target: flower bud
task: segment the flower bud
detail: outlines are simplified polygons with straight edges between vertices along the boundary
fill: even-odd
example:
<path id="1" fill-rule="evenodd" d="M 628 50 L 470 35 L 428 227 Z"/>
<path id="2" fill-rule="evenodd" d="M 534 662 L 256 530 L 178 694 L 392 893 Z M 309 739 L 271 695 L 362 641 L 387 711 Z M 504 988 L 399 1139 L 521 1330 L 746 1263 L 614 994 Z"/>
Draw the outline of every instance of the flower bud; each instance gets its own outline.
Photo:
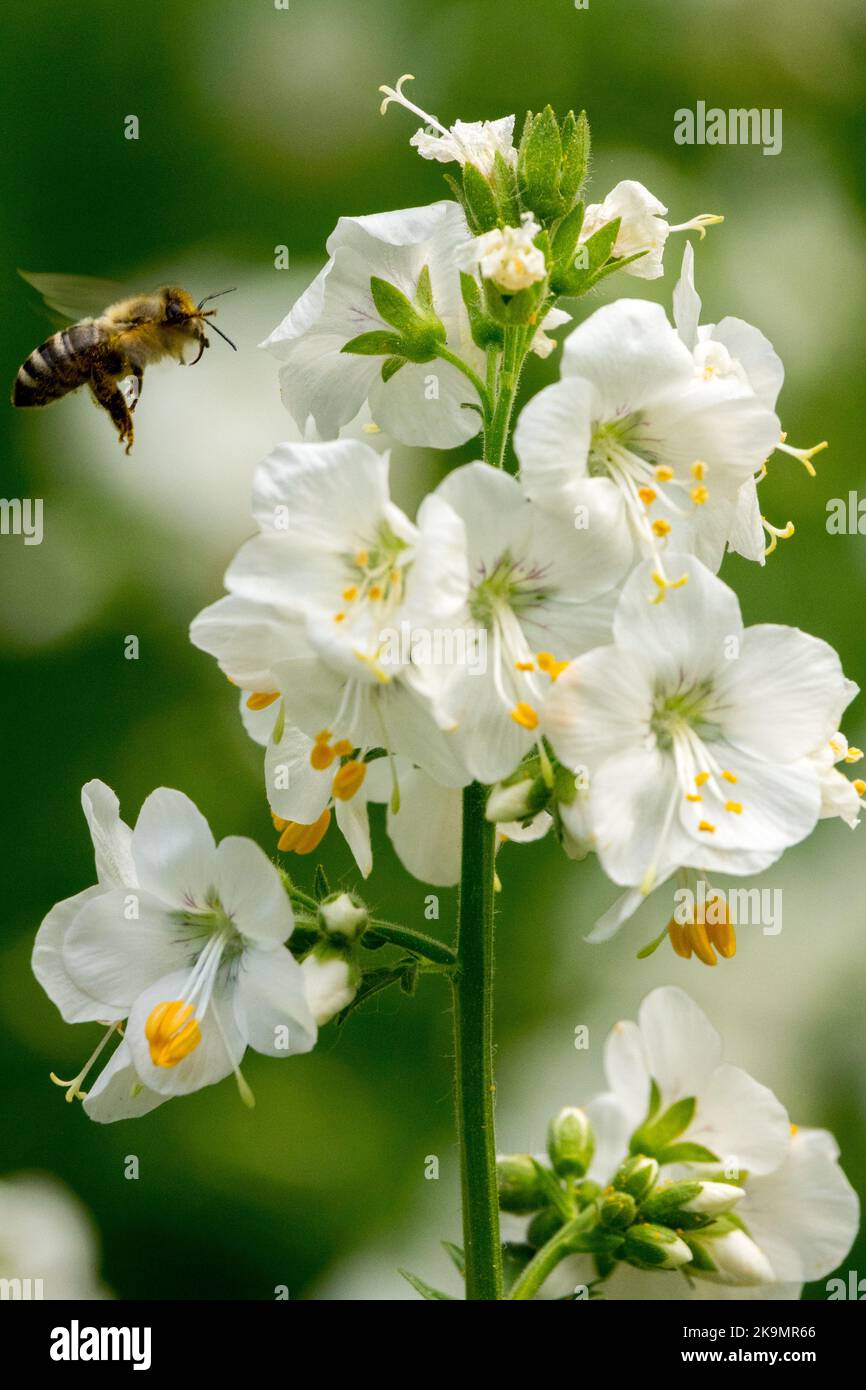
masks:
<path id="1" fill-rule="evenodd" d="M 680 1218 L 687 1215 L 716 1216 L 733 1208 L 745 1195 L 743 1189 L 727 1183 L 687 1180 L 666 1185 L 656 1190 L 642 1206 L 642 1214 L 651 1220 L 671 1224 L 681 1224 Z"/>
<path id="2" fill-rule="evenodd" d="M 367 908 L 353 895 L 347 892 L 332 895 L 320 903 L 318 912 L 320 925 L 326 935 L 339 937 L 348 942 L 357 940 L 366 928 L 368 921 Z"/>
<path id="3" fill-rule="evenodd" d="M 539 1249 L 553 1237 L 561 1227 L 563 1223 L 562 1216 L 552 1207 L 547 1207 L 534 1215 L 529 1223 L 526 1235 L 528 1244 L 535 1249 Z"/>
<path id="4" fill-rule="evenodd" d="M 550 797 L 550 790 L 541 776 L 534 778 L 524 778 L 516 782 L 496 784 L 490 792 L 485 811 L 486 820 L 494 822 L 507 823 L 524 820 L 535 815 L 547 805 Z"/>
<path id="5" fill-rule="evenodd" d="M 603 1225 L 612 1230 L 623 1230 L 633 1222 L 637 1214 L 637 1202 L 627 1191 L 613 1191 L 603 1198 L 599 1210 L 600 1218 Z"/>
<path id="6" fill-rule="evenodd" d="M 352 1002 L 357 992 L 359 982 L 359 971 L 354 961 L 345 954 L 330 950 L 326 947 L 319 946 L 307 955 L 301 964 L 306 999 L 314 1020 L 320 1026 L 327 1022 Z"/>
<path id="7" fill-rule="evenodd" d="M 629 1193 L 637 1201 L 641 1201 L 654 1187 L 658 1177 L 659 1165 L 656 1160 L 643 1154 L 636 1154 L 623 1162 L 613 1180 L 613 1188 Z"/>
<path id="8" fill-rule="evenodd" d="M 548 1151 L 553 1168 L 558 1175 L 564 1177 L 583 1177 L 589 1167 L 595 1148 L 595 1140 L 591 1125 L 584 1111 L 575 1107 L 565 1107 L 551 1120 L 548 1132 Z"/>
<path id="9" fill-rule="evenodd" d="M 500 1209 L 514 1213 L 525 1213 L 537 1211 L 547 1200 L 533 1159 L 528 1154 L 505 1155 L 497 1158 L 497 1180 Z"/>
<path id="10" fill-rule="evenodd" d="M 728 1285 L 745 1287 L 772 1284 L 775 1280 L 774 1272 L 767 1258 L 758 1246 L 743 1230 L 723 1220 L 712 1227 L 689 1236 L 694 1256 L 693 1272 L 703 1278 Z M 713 1234 L 719 1228 L 719 1234 Z"/>
<path id="11" fill-rule="evenodd" d="M 663 1269 L 676 1269 L 692 1261 L 692 1252 L 687 1244 L 672 1230 L 660 1225 L 649 1223 L 639 1223 L 630 1227 L 625 1234 L 624 1256 L 629 1262 L 644 1268 Z"/>

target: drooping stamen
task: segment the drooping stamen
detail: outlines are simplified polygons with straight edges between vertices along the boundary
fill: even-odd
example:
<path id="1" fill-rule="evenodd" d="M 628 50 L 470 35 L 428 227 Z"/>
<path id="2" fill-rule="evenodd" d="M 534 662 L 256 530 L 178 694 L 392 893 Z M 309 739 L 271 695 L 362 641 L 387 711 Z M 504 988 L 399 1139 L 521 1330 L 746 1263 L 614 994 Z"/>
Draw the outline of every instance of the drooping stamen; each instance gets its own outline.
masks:
<path id="1" fill-rule="evenodd" d="M 816 471 L 811 461 L 814 456 L 828 447 L 828 441 L 823 441 L 808 449 L 798 449 L 786 443 L 786 436 L 784 432 L 776 448 L 799 461 L 805 468 L 809 475 L 813 478 L 817 476 Z"/>
<path id="2" fill-rule="evenodd" d="M 403 85 L 406 81 L 415 80 L 413 75 L 408 73 L 401 76 L 398 80 L 394 89 L 386 85 L 381 85 L 378 90 L 383 93 L 385 98 L 380 105 L 380 114 L 384 115 L 391 103 L 395 102 L 416 115 L 426 125 L 437 129 L 442 135 L 447 136 L 450 132 L 437 119 L 414 104 L 409 99 L 403 92 Z"/>
<path id="3" fill-rule="evenodd" d="M 789 521 L 784 528 L 777 527 L 770 523 L 765 517 L 761 516 L 761 524 L 770 539 L 769 544 L 764 551 L 765 558 L 770 555 L 777 549 L 778 539 L 787 540 L 795 534 L 795 528 L 793 522 Z"/>
<path id="4" fill-rule="evenodd" d="M 293 852 L 303 855 L 311 853 L 318 847 L 327 831 L 331 817 L 331 810 L 327 807 L 314 823 L 308 824 L 291 821 L 284 821 L 275 827 L 281 832 L 278 842 L 278 849 L 283 852 Z"/>
<path id="5" fill-rule="evenodd" d="M 71 1080 L 64 1080 L 57 1077 L 52 1071 L 49 1075 L 52 1082 L 56 1085 L 68 1088 L 65 1095 L 66 1102 L 70 1103 L 75 1099 L 84 1100 L 86 1095 L 80 1088 L 87 1075 L 103 1051 L 112 1035 L 117 1032 L 122 1034 L 122 1025 L 119 1021 L 109 1025 L 103 1037 L 76 1077 Z"/>
<path id="6" fill-rule="evenodd" d="M 150 1012 L 145 1027 L 145 1036 L 149 1044 L 151 1058 L 154 1065 L 167 1068 L 175 1066 L 201 1043 L 201 1030 L 192 1005 L 177 1000 L 160 1003 Z"/>
<path id="7" fill-rule="evenodd" d="M 364 762 L 356 760 L 349 760 L 341 765 L 334 777 L 332 787 L 334 797 L 338 800 L 347 801 L 352 799 L 359 790 L 365 779 L 367 766 Z"/>
<path id="8" fill-rule="evenodd" d="M 259 711 L 267 708 L 281 697 L 279 691 L 272 692 L 253 692 L 248 698 L 246 702 L 246 707 L 252 711 Z"/>
<path id="9" fill-rule="evenodd" d="M 724 215 L 710 214 L 700 214 L 685 223 L 670 226 L 670 232 L 679 232 L 691 230 L 697 230 L 702 241 L 705 237 L 707 228 L 721 223 L 725 220 Z"/>

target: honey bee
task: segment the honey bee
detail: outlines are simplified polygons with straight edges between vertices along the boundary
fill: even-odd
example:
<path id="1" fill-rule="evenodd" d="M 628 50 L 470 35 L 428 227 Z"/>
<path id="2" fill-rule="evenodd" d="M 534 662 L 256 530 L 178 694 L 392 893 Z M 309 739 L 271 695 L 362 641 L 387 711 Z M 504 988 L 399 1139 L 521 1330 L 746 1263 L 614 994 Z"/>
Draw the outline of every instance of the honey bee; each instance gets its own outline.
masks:
<path id="1" fill-rule="evenodd" d="M 186 366 L 184 352 L 192 344 L 199 348 L 189 365 L 197 364 L 209 343 L 204 324 L 218 312 L 202 306 L 230 290 L 209 295 L 196 304 L 191 295 L 179 286 L 164 286 L 151 293 L 129 295 L 115 300 L 95 316 L 78 317 L 85 302 L 103 303 L 115 288 L 103 282 L 82 280 L 74 277 L 34 275 L 18 272 L 43 295 L 48 306 L 76 322 L 55 333 L 32 352 L 19 369 L 12 389 L 12 405 L 19 408 L 42 407 L 87 384 L 96 403 L 109 414 L 128 455 L 135 439 L 132 414 L 140 398 L 145 367 L 168 357 Z M 212 322 L 209 326 L 235 350 L 235 344 Z"/>

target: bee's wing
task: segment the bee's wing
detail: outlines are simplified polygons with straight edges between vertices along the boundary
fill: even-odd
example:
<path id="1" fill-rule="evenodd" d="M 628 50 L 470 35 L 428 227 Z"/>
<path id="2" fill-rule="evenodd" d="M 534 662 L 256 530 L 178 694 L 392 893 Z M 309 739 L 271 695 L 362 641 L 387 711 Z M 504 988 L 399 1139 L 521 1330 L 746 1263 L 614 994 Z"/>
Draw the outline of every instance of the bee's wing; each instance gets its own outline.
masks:
<path id="1" fill-rule="evenodd" d="M 130 292 L 128 288 L 116 282 L 92 277 L 33 273 L 19 269 L 18 274 L 39 293 L 47 306 L 65 319 L 76 321 L 85 318 L 99 316 L 110 305 L 126 298 Z"/>

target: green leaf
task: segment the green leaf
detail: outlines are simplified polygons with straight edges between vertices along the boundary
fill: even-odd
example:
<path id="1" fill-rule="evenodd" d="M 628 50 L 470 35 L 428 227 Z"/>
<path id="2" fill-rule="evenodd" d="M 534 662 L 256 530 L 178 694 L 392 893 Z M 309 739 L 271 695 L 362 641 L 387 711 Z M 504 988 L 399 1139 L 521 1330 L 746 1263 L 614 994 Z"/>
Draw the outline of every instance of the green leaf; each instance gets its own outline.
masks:
<path id="1" fill-rule="evenodd" d="M 401 338 L 396 334 L 381 330 L 377 330 L 361 334 L 345 343 L 341 349 L 341 353 L 388 357 L 399 354 L 402 344 Z"/>
<path id="2" fill-rule="evenodd" d="M 578 195 L 585 181 L 588 169 L 591 144 L 589 127 L 585 111 L 581 111 L 576 121 L 571 112 L 564 123 L 562 135 L 563 153 L 562 171 L 560 183 L 560 195 L 568 206 Z"/>
<path id="3" fill-rule="evenodd" d="M 418 975 L 418 967 L 414 965 L 404 969 L 401 975 L 400 982 L 400 987 L 402 992 L 410 996 L 414 995 L 417 987 Z"/>
<path id="4" fill-rule="evenodd" d="M 644 1153 L 662 1161 L 660 1155 L 688 1126 L 694 1116 L 696 1105 L 696 1097 L 686 1097 L 677 1102 L 658 1118 L 644 1123 L 632 1137 L 630 1151 L 634 1153 Z"/>
<path id="5" fill-rule="evenodd" d="M 566 1220 L 572 1220 L 575 1214 L 574 1206 L 553 1173 L 537 1160 L 533 1159 L 534 1164 L 541 1188 L 555 1211 Z"/>
<path id="6" fill-rule="evenodd" d="M 458 1271 L 462 1276 L 465 1272 L 465 1258 L 463 1249 L 455 1244 L 444 1240 L 440 1242 L 444 1250 L 448 1254 Z"/>
<path id="7" fill-rule="evenodd" d="M 552 108 L 548 105 L 533 121 L 518 156 L 518 186 L 523 206 L 534 211 L 541 219 L 553 214 L 560 208 L 559 182 L 563 151 L 559 127 Z"/>
<path id="8" fill-rule="evenodd" d="M 668 1145 L 655 1155 L 659 1163 L 704 1162 L 719 1162 L 719 1157 L 706 1147 L 692 1142 L 683 1142 L 683 1143 Z"/>
<path id="9" fill-rule="evenodd" d="M 499 212 L 496 198 L 489 182 L 474 164 L 467 162 L 463 170 L 463 187 L 464 203 L 470 228 L 476 234 L 490 231 L 498 225 Z"/>
<path id="10" fill-rule="evenodd" d="M 621 218 L 614 218 L 610 223 L 606 223 L 588 238 L 581 246 L 583 263 L 555 277 L 551 285 L 557 294 L 580 295 L 586 292 L 600 277 L 599 273 L 608 261 L 620 229 Z"/>
<path id="11" fill-rule="evenodd" d="M 416 288 L 415 303 L 424 315 L 435 314 L 433 295 L 429 266 L 425 265 L 420 272 Z"/>
<path id="12" fill-rule="evenodd" d="M 584 205 L 578 202 L 561 221 L 553 238 L 551 253 L 553 272 L 562 274 L 567 273 L 572 267 L 584 218 Z"/>
<path id="13" fill-rule="evenodd" d="M 423 1299 L 433 1301 L 455 1301 L 452 1295 L 433 1288 L 418 1276 L 403 1269 L 398 1269 L 399 1274 L 409 1282 L 412 1287 L 420 1294 Z"/>
<path id="14" fill-rule="evenodd" d="M 490 315 L 485 312 L 480 287 L 474 276 L 466 272 L 460 272 L 461 293 L 468 316 L 473 340 L 478 347 L 485 351 L 490 347 L 501 347 L 503 342 L 503 330 Z"/>
<path id="15" fill-rule="evenodd" d="M 335 1018 L 335 1022 L 339 1027 L 369 998 L 394 984 L 399 983 L 403 974 L 403 966 L 379 969 L 364 972 L 361 983 L 354 998 Z"/>

